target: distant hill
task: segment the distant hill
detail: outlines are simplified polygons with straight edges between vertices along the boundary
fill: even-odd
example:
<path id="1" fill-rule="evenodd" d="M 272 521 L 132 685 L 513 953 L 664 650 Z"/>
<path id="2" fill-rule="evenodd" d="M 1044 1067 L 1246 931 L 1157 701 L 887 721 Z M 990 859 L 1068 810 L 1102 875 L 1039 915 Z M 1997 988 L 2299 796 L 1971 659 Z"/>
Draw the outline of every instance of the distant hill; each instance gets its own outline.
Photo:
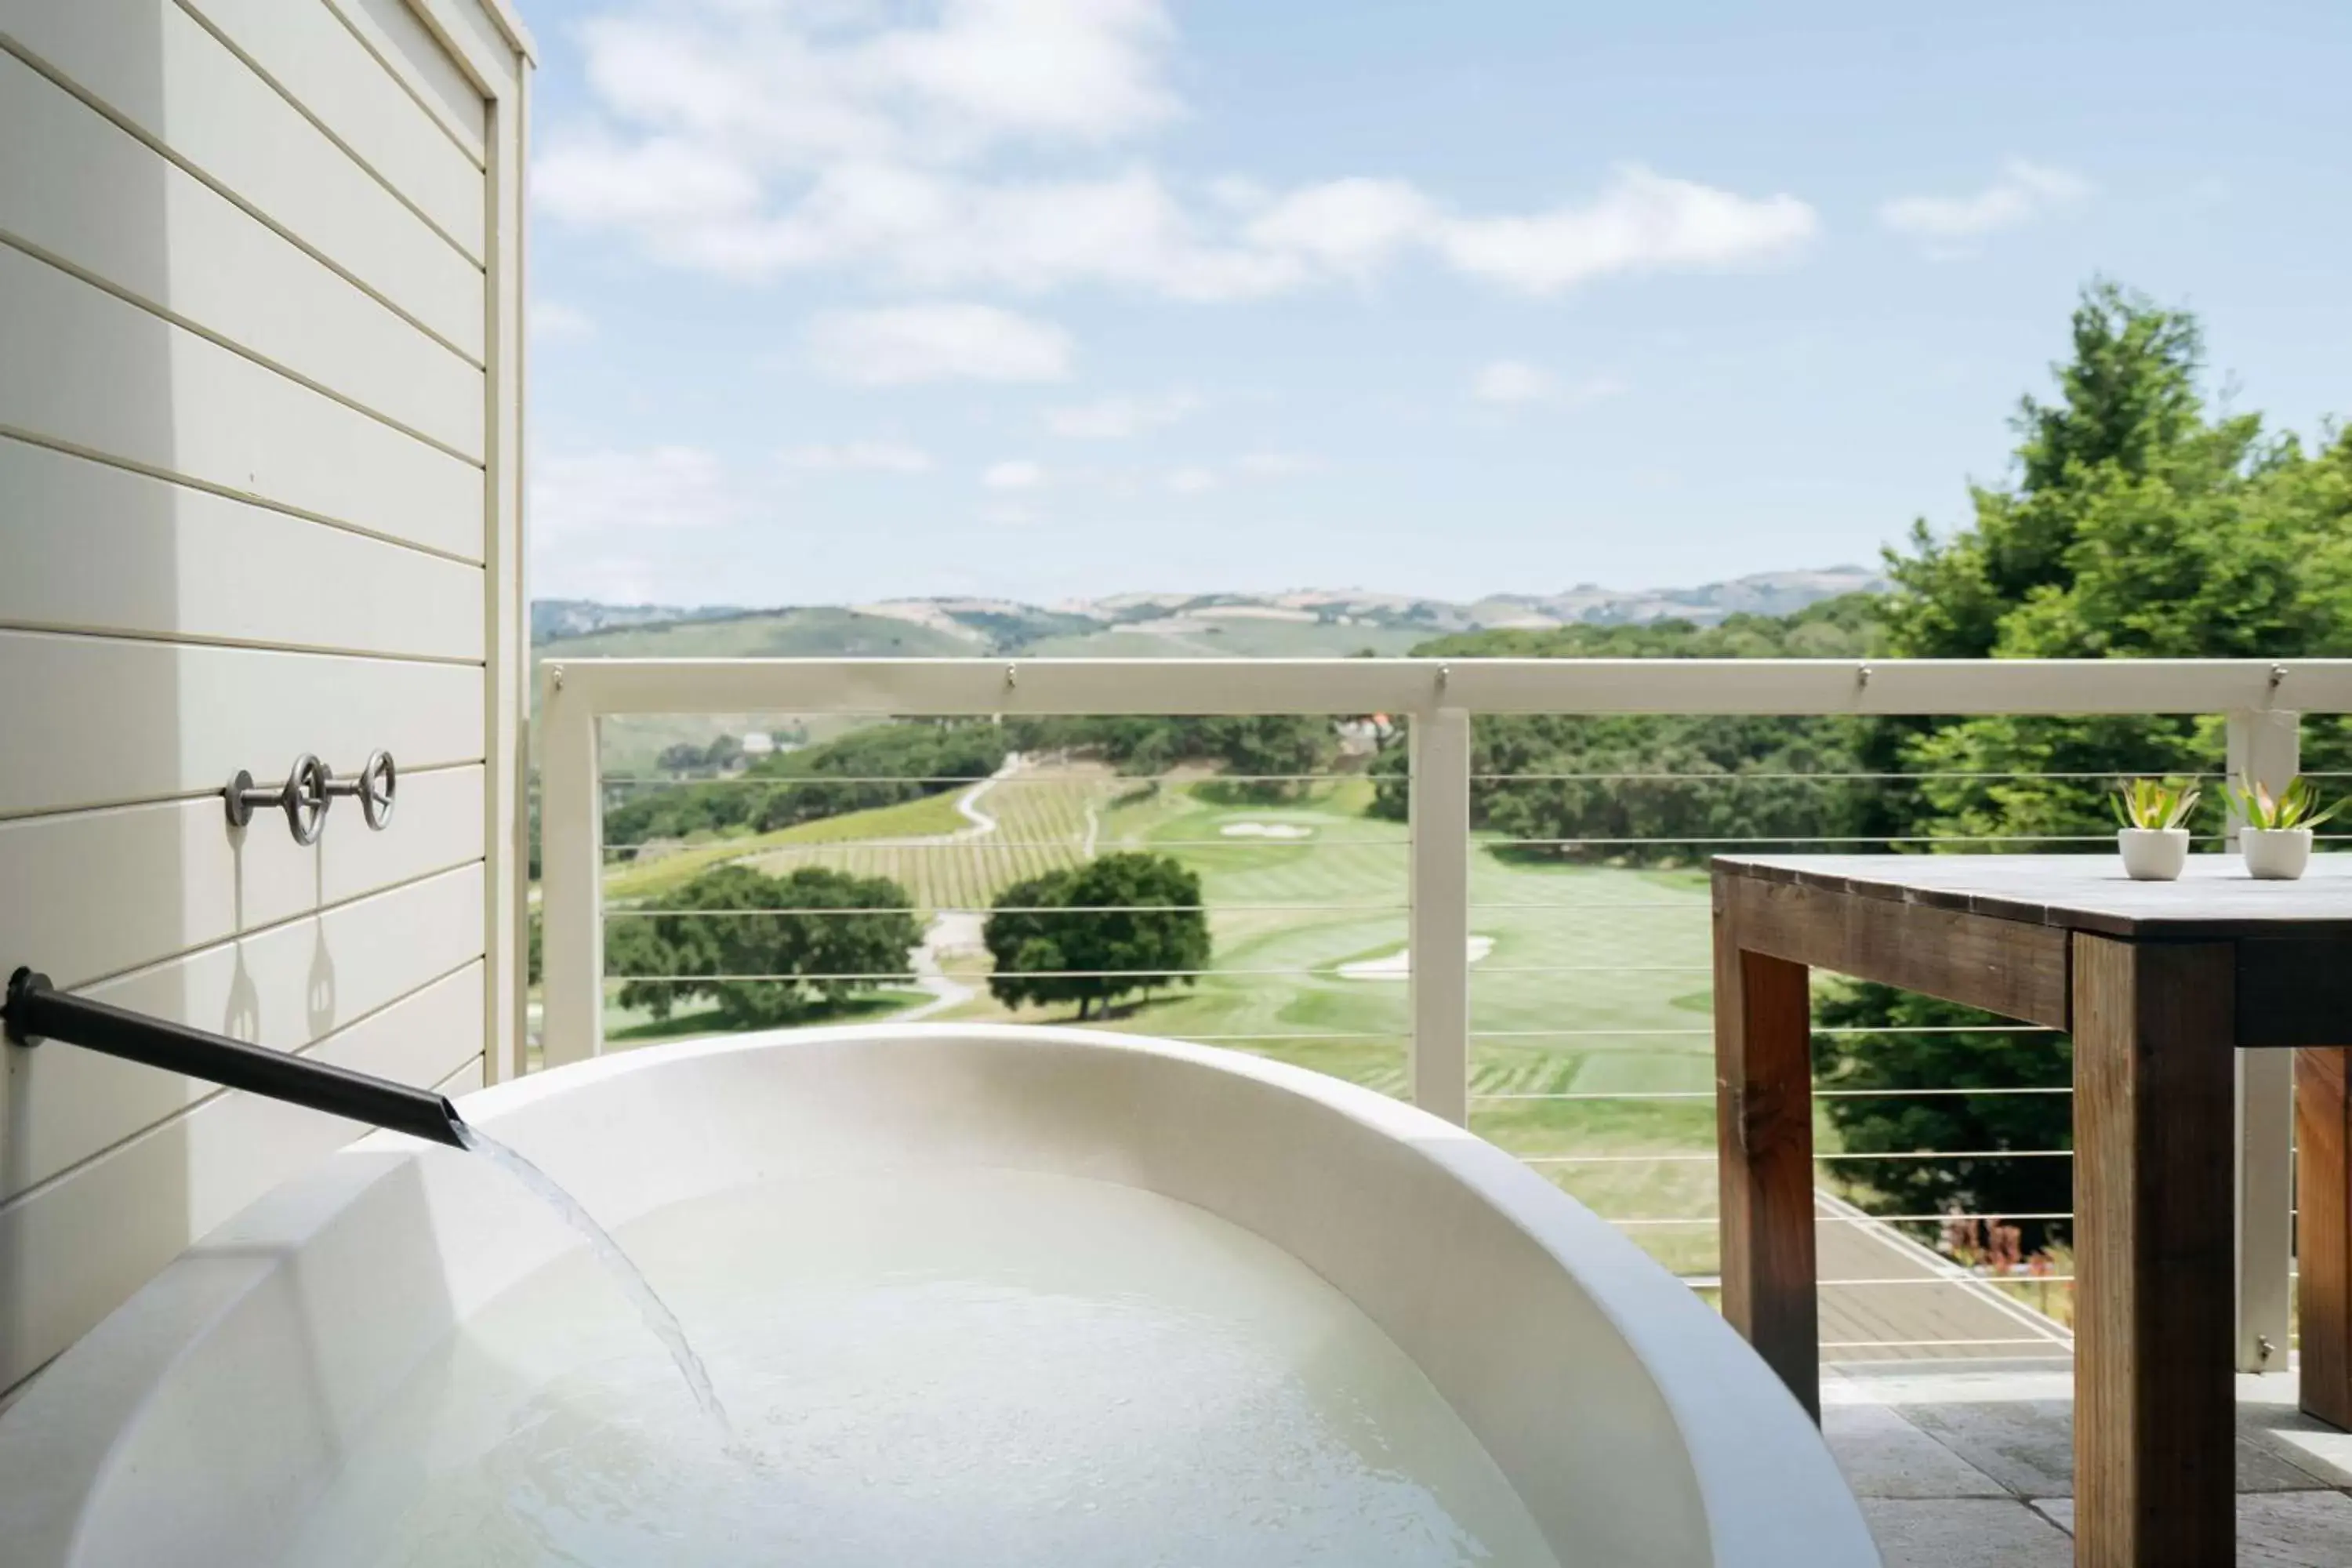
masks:
<path id="1" fill-rule="evenodd" d="M 537 639 L 539 653 L 559 652 L 568 658 L 866 657 L 942 657 L 982 651 L 973 640 L 910 620 L 836 607 L 795 607 L 772 610 L 733 610 L 719 613 L 683 612 L 668 620 L 620 620 L 575 634 Z"/>
<path id="2" fill-rule="evenodd" d="M 1487 630 L 1643 624 L 1675 618 L 1710 626 L 1733 614 L 1786 615 L 1822 599 L 1885 587 L 1875 572 L 1858 566 L 1761 574 L 1694 587 L 1629 591 L 1586 585 L 1550 595 L 1494 595 L 1469 604 L 1351 591 L 1304 590 L 1276 594 L 1134 594 L 1043 606 L 1006 600 L 960 598 L 896 600 L 855 606 L 727 607 L 609 606 L 585 601 L 539 601 L 532 605 L 532 641 L 542 647 L 559 644 L 566 657 L 935 657 L 1018 654 L 1026 657 L 1330 657 L 1363 653 L 1401 654 L 1434 637 Z"/>
<path id="3" fill-rule="evenodd" d="M 738 607 L 709 606 L 691 608 L 647 605 L 609 605 L 584 600 L 538 600 L 531 602 L 531 641 L 536 644 L 562 637 L 582 636 L 619 627 L 734 616 L 748 613 Z"/>
<path id="4" fill-rule="evenodd" d="M 1883 591 L 1885 583 L 1874 573 L 1857 567 L 1760 574 L 1692 588 L 1629 593 L 1587 585 L 1549 596 L 1496 595 L 1471 606 L 1472 613 L 1486 626 L 1625 625 L 1678 618 L 1709 626 L 1733 614 L 1787 616 L 1822 600 L 1850 593 Z"/>

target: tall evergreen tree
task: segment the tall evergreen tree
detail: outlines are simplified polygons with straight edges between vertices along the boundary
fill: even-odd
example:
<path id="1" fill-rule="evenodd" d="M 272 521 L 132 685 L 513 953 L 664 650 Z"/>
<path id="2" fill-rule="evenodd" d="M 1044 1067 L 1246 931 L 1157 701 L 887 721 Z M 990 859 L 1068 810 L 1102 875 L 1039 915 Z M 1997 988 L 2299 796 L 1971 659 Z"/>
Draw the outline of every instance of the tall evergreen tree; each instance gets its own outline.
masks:
<path id="1" fill-rule="evenodd" d="M 1889 652 L 1917 658 L 2274 658 L 2338 652 L 2347 642 L 2346 442 L 2309 459 L 2293 439 L 2266 437 L 2259 416 L 2210 411 L 2202 392 L 2203 346 L 2197 321 L 2105 281 L 2087 289 L 2073 317 L 2072 359 L 2053 368 L 2057 399 L 2021 403 L 2011 482 L 1973 489 L 1973 524 L 1944 539 L 1919 524 L 1906 551 L 1889 552 L 1894 590 L 1883 610 Z M 1870 727 L 1861 745 L 1870 765 L 1916 779 L 1880 795 L 1871 832 L 2012 850 L 2068 847 L 2111 831 L 2107 794 L 2124 774 L 2218 772 L 2225 752 L 2221 717 L 2121 715 L 1886 721 Z M 1987 1016 L 1878 986 L 1852 986 L 1824 1000 L 1821 1021 L 1833 1031 L 1816 1039 L 1824 1086 L 1871 1089 L 2057 1089 L 2070 1081 L 2070 1045 L 2062 1037 L 2001 1029 Z M 1828 1111 L 1852 1150 L 2047 1150 L 2069 1145 L 2072 1116 L 2064 1096 L 2005 1093 L 1831 1100 Z M 2071 1207 L 2068 1162 L 2042 1158 L 1873 1163 L 1870 1178 L 1891 1209 L 2061 1213 Z M 2342 755 L 2341 726 L 2326 723 L 2306 735 L 2307 766 Z M 2028 1221 L 2029 1243 L 2061 1226 Z M 2218 805 L 2199 827 L 2218 832 Z"/>

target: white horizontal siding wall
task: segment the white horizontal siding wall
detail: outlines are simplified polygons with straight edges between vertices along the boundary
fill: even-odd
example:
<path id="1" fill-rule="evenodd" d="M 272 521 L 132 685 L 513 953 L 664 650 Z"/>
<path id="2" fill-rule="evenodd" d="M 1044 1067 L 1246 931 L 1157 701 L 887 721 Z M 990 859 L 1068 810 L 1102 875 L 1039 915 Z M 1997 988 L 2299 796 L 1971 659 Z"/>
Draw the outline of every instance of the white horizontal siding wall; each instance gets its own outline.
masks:
<path id="1" fill-rule="evenodd" d="M 501 1075 L 514 1039 L 519 668 L 519 217 L 524 44 L 495 0 L 0 0 L 0 973 L 24 963 L 112 1003 L 456 1093 Z M 0 1085 L 0 1392 L 17 1385 L 202 1233 L 356 1131 L 352 1126 L 56 1044 L 8 1050 Z M 277 812 L 231 831 L 218 793 L 237 768 L 274 785 L 304 751 L 347 776 L 378 746 L 402 764 L 399 807 L 381 835 L 341 802 L 316 846 L 296 846 Z"/>

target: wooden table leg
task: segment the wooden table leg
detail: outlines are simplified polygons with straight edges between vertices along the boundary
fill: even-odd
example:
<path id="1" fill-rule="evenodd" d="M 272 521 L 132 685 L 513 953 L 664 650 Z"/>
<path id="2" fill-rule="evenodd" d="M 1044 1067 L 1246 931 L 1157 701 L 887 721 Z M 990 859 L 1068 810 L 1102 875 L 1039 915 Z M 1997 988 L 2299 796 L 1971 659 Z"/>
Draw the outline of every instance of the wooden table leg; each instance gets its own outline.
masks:
<path id="1" fill-rule="evenodd" d="M 1715 1034 L 1717 1067 L 1720 1269 L 1723 1311 L 1818 1421 L 1820 1398 L 1808 968 L 1803 965 L 1741 949 L 1719 879 L 1715 907 Z"/>
<path id="2" fill-rule="evenodd" d="M 2296 1053 L 2295 1105 L 2298 1223 L 2296 1226 L 2300 1334 L 2300 1404 L 2304 1412 L 2340 1427 L 2352 1429 L 2352 1050 L 2337 1047 L 2298 1049 Z"/>
<path id="3" fill-rule="evenodd" d="M 2077 1568 L 2200 1568 L 2232 1562 L 2234 1469 L 2231 1131 L 2234 961 L 2229 945 L 2135 943 L 2078 933 L 2073 941 L 2076 1326 L 2074 1435 Z"/>

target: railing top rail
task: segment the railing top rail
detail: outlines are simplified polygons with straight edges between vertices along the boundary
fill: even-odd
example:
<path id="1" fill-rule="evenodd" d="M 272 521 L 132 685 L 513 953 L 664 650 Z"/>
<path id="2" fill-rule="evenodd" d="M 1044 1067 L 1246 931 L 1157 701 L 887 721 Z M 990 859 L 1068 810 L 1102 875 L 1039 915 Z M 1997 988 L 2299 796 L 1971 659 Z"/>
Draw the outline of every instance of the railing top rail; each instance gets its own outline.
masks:
<path id="1" fill-rule="evenodd" d="M 568 659 L 553 654 L 541 666 L 546 700 L 597 714 L 696 712 L 861 713 L 933 716 L 1145 714 L 1423 713 L 1449 708 L 1485 712 L 1828 715 L 2352 712 L 2352 659 L 1856 660 L 1853 659 L 1121 659 L 885 658 Z"/>

